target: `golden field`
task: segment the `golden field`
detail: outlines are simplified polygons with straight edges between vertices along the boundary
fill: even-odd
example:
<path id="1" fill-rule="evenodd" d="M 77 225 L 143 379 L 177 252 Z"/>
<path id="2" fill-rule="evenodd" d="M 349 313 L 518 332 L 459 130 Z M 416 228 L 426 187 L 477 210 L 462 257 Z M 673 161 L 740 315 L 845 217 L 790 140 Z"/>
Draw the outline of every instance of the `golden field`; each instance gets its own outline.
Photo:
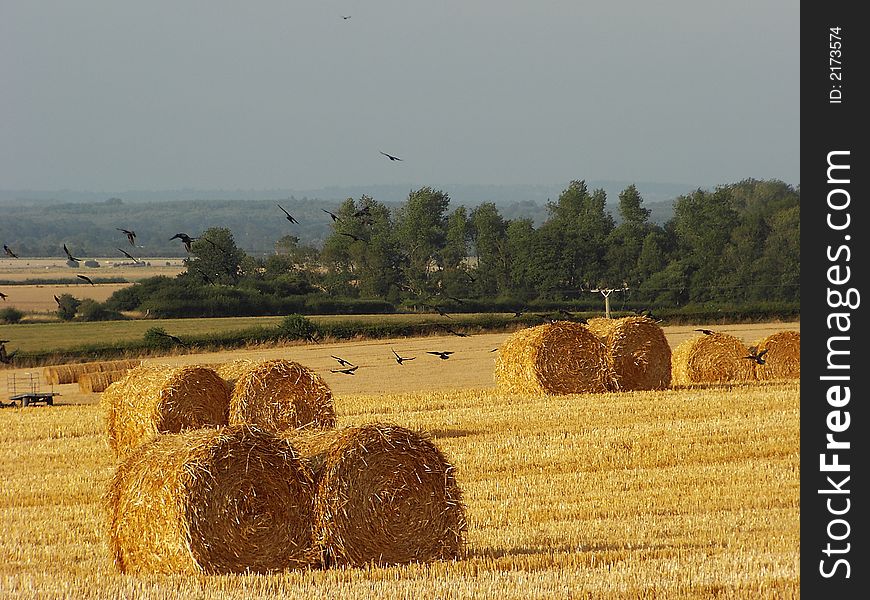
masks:
<path id="1" fill-rule="evenodd" d="M 383 421 L 429 432 L 455 467 L 468 512 L 467 548 L 461 561 L 384 568 L 308 570 L 269 575 L 215 576 L 121 576 L 109 560 L 100 495 L 115 468 L 96 394 L 82 394 L 75 383 L 54 387 L 62 392 L 55 406 L 0 409 L 3 487 L 0 496 L 0 597 L 29 598 L 518 598 L 796 598 L 800 596 L 799 381 L 689 387 L 665 391 L 541 396 L 498 393 L 493 380 L 494 351 L 508 334 L 488 334 L 459 338 L 442 336 L 269 348 L 233 353 L 152 358 L 147 363 L 204 364 L 244 358 L 292 358 L 321 373 L 333 391 L 339 426 Z M 799 323 L 719 326 L 750 344 L 774 331 L 799 328 Z M 695 333 L 689 326 L 665 328 L 671 347 Z M 361 365 L 355 376 L 329 372 L 339 366 L 332 354 Z M 389 348 L 416 359 L 399 366 Z M 424 353 L 429 351 L 454 350 L 448 361 Z"/>

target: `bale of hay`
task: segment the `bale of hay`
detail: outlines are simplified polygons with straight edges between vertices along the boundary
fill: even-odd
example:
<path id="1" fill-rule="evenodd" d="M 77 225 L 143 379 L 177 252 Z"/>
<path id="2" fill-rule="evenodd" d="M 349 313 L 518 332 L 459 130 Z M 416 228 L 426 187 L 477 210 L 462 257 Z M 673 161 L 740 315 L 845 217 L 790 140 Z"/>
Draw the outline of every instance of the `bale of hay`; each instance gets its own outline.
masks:
<path id="1" fill-rule="evenodd" d="M 763 364 L 753 363 L 757 380 L 792 379 L 800 379 L 800 332 L 794 331 L 781 331 L 770 335 L 754 344 L 757 352 L 767 351 L 762 355 Z"/>
<path id="2" fill-rule="evenodd" d="M 214 574 L 252 572 L 261 573 L 308 566 L 317 561 L 318 555 L 311 536 L 313 483 L 310 469 L 288 442 L 256 427 L 238 425 L 217 429 L 201 429 L 160 436 L 140 446 L 119 464 L 103 498 L 107 515 L 109 546 L 113 562 L 121 573 L 153 573 Z"/>
<path id="3" fill-rule="evenodd" d="M 611 375 L 607 365 L 605 345 L 585 325 L 568 321 L 559 321 L 520 330 L 511 335 L 500 347 L 495 366 L 495 376 L 497 387 L 507 392 L 560 394 L 608 391 L 612 387 Z"/>
<path id="4" fill-rule="evenodd" d="M 588 321 L 588 329 L 605 343 L 607 362 L 610 369 L 614 386 L 618 390 L 654 390 L 665 389 L 670 386 L 672 366 L 672 351 L 663 330 L 654 320 L 641 316 L 631 316 L 617 319 L 595 318 Z"/>
<path id="5" fill-rule="evenodd" d="M 458 558 L 464 546 L 464 534 L 467 528 L 461 491 L 455 479 L 455 469 L 427 436 L 395 425 L 376 423 L 318 432 L 296 432 L 289 434 L 291 443 L 312 466 L 315 482 L 313 535 L 321 555 L 322 566 L 392 565 Z"/>
<path id="6" fill-rule="evenodd" d="M 104 361 L 98 361 L 82 363 L 74 363 L 61 365 L 47 366 L 43 368 L 43 376 L 46 383 L 55 384 L 61 384 L 76 383 L 81 375 L 86 373 L 128 370 L 140 365 L 142 361 L 138 359 L 124 359 L 126 360 Z"/>
<path id="7" fill-rule="evenodd" d="M 685 340 L 674 349 L 672 355 L 672 383 L 676 385 L 687 385 L 701 383 L 719 383 L 755 381 L 754 361 L 748 359 L 748 348 L 736 337 L 722 333 L 715 333 L 710 335 L 703 335 Z"/>
<path id="8" fill-rule="evenodd" d="M 126 376 L 128 370 L 116 370 L 112 371 L 101 371 L 81 374 L 78 378 L 78 383 L 80 391 L 84 393 L 96 393 L 103 392 L 110 385 Z"/>
<path id="9" fill-rule="evenodd" d="M 228 421 L 229 401 L 229 392 L 226 384 L 213 369 L 195 366 L 173 367 L 165 365 L 143 365 L 129 371 L 123 378 L 109 385 L 103 393 L 100 400 L 106 419 L 109 445 L 117 456 L 123 456 L 140 443 L 160 433 L 176 433 L 189 429 L 227 425 Z"/>
<path id="10" fill-rule="evenodd" d="M 206 365 L 212 368 L 226 381 L 229 386 L 231 391 L 234 389 L 239 377 L 251 370 L 259 362 L 248 359 L 240 359 L 228 362 Z"/>
<path id="11" fill-rule="evenodd" d="M 230 400 L 229 423 L 253 423 L 275 432 L 304 427 L 313 428 L 331 428 L 335 426 L 335 414 L 331 390 L 320 376 L 297 362 L 281 359 L 257 362 L 238 376 Z"/>

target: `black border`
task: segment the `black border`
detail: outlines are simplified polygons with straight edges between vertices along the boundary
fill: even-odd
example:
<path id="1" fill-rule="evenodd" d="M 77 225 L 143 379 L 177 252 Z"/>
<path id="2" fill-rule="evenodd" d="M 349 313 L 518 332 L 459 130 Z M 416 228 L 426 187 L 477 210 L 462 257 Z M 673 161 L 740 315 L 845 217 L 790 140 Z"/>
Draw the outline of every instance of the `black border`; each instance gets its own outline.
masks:
<path id="1" fill-rule="evenodd" d="M 836 263 L 851 267 L 851 279 L 838 289 L 856 288 L 860 294 L 866 291 L 864 265 L 867 258 L 867 185 L 868 173 L 865 147 L 870 111 L 864 81 L 868 32 L 857 11 L 861 3 L 814 2 L 801 5 L 801 223 L 801 337 L 801 587 L 804 598 L 867 598 L 869 536 L 864 525 L 866 512 L 870 510 L 867 498 L 866 458 L 869 453 L 863 437 L 867 434 L 867 367 L 868 343 L 864 302 L 870 302 L 870 296 L 863 297 L 855 309 L 830 307 L 827 298 L 829 268 Z M 825 477 L 838 474 L 820 472 L 820 454 L 826 452 L 827 414 L 834 409 L 827 403 L 826 392 L 832 383 L 819 378 L 832 372 L 827 368 L 828 338 L 833 335 L 848 335 L 849 365 L 851 401 L 839 410 L 849 410 L 850 426 L 836 438 L 850 442 L 850 448 L 840 454 L 840 462 L 848 463 L 850 511 L 841 517 L 849 522 L 849 537 L 831 545 L 850 543 L 849 552 L 829 559 L 823 552 L 829 540 L 826 529 L 832 518 L 825 503 L 830 496 L 818 491 L 830 487 Z M 833 188 L 848 188 L 850 225 L 848 230 L 836 231 L 827 226 L 828 194 Z M 849 185 L 828 184 L 828 152 L 849 151 Z M 851 329 L 846 333 L 828 330 L 828 314 L 842 311 L 850 312 Z M 830 27 L 839 27 L 842 40 L 840 71 L 830 60 Z M 842 564 L 831 578 L 824 578 L 820 572 L 820 560 L 825 559 L 829 567 L 837 557 L 847 559 L 851 567 L 848 579 Z M 830 261 L 827 254 L 829 245 L 835 250 L 844 243 L 851 247 L 851 260 Z M 833 89 L 842 90 L 842 102 L 833 104 L 829 98 Z M 833 73 L 842 73 L 839 81 Z"/>

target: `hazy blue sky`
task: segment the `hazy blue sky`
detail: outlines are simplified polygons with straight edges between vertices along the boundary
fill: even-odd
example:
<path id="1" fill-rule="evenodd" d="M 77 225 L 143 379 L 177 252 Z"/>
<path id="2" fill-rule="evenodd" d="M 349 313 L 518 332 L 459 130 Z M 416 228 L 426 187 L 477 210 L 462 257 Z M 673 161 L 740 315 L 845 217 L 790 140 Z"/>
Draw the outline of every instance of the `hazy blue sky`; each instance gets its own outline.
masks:
<path id="1" fill-rule="evenodd" d="M 78 190 L 193 189 L 307 189 L 333 185 L 559 184 L 573 179 L 686 183 L 703 186 L 735 182 L 750 177 L 799 184 L 799 2 L 782 0 L 536 1 L 497 0 L 376 0 L 240 1 L 0 0 L 0 189 Z M 389 162 L 379 150 L 402 157 L 404 162 Z"/>

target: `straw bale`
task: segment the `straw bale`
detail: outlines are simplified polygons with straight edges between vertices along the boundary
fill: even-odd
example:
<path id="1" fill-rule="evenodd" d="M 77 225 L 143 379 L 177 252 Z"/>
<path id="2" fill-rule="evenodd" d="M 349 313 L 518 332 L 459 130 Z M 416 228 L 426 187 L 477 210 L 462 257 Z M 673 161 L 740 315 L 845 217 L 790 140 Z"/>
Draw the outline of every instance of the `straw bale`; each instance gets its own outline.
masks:
<path id="1" fill-rule="evenodd" d="M 500 347 L 495 366 L 495 380 L 498 388 L 509 392 L 559 394 L 608 391 L 612 385 L 612 376 L 607 366 L 605 345 L 585 325 L 568 321 L 559 321 L 520 330 L 511 335 Z"/>
<path id="2" fill-rule="evenodd" d="M 240 376 L 246 373 L 259 363 L 257 361 L 249 359 L 240 359 L 233 361 L 208 365 L 212 368 L 228 383 L 232 392 Z"/>
<path id="3" fill-rule="evenodd" d="M 121 379 L 127 374 L 128 370 L 116 370 L 112 371 L 104 371 L 85 373 L 80 374 L 78 378 L 78 383 L 80 391 L 84 393 L 96 393 L 103 392 L 111 384 Z"/>
<path id="4" fill-rule="evenodd" d="M 614 387 L 618 390 L 652 390 L 665 389 L 670 386 L 672 365 L 671 366 L 672 351 L 663 330 L 654 320 L 641 316 L 631 316 L 617 319 L 597 318 L 588 320 L 588 329 L 606 345 L 608 366 L 611 370 Z"/>
<path id="5" fill-rule="evenodd" d="M 756 378 L 760 380 L 789 379 L 800 379 L 800 332 L 787 330 L 774 333 L 759 341 L 755 344 L 758 352 L 768 350 L 763 356 L 764 364 L 754 364 Z"/>
<path id="6" fill-rule="evenodd" d="M 140 365 L 142 361 L 138 359 L 124 359 L 126 360 L 104 361 L 98 361 L 82 363 L 73 363 L 60 365 L 46 366 L 43 370 L 43 377 L 47 384 L 63 384 L 76 383 L 81 375 L 85 373 L 102 372 L 122 370 L 127 370 Z"/>
<path id="7" fill-rule="evenodd" d="M 163 435 L 141 445 L 118 466 L 104 495 L 110 552 L 115 566 L 123 573 L 152 573 L 215 574 L 248 572 L 263 573 L 310 566 L 318 559 L 311 535 L 313 484 L 311 471 L 291 445 L 273 434 L 252 426 L 237 425 L 215 429 L 202 429 Z"/>
<path id="8" fill-rule="evenodd" d="M 454 468 L 426 434 L 389 424 L 374 423 L 366 425 L 318 432 L 298 431 L 287 434 L 293 445 L 312 467 L 316 486 L 314 497 L 314 540 L 320 550 L 322 566 L 392 565 L 458 558 L 464 546 L 464 536 L 467 526 L 461 491 L 456 481 Z"/>
<path id="9" fill-rule="evenodd" d="M 276 432 L 303 427 L 315 428 L 331 428 L 335 426 L 335 414 L 331 389 L 320 376 L 299 363 L 283 359 L 257 362 L 239 375 L 231 394 L 229 416 L 229 423 L 252 423 Z"/>
<path id="10" fill-rule="evenodd" d="M 123 456 L 138 444 L 160 433 L 176 433 L 189 429 L 227 425 L 228 421 L 229 391 L 226 384 L 214 370 L 205 367 L 195 366 L 174 367 L 166 365 L 143 365 L 129 371 L 124 377 L 108 386 L 101 396 L 101 403 L 106 419 L 109 445 L 117 456 Z"/>
<path id="11" fill-rule="evenodd" d="M 672 383 L 676 385 L 686 385 L 698 383 L 722 383 L 755 381 L 755 374 L 752 360 L 748 359 L 748 348 L 736 337 L 722 333 L 715 333 L 711 335 L 703 335 L 685 340 L 674 349 L 672 355 Z"/>

